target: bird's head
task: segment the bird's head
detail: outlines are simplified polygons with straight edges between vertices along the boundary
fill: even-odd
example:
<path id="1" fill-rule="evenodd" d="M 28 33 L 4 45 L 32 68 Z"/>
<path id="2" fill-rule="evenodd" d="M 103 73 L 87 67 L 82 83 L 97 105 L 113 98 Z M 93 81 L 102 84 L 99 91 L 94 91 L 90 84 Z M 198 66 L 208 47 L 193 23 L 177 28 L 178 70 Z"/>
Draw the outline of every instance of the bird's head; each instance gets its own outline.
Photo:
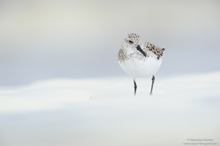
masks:
<path id="1" fill-rule="evenodd" d="M 129 33 L 131 34 L 128 34 L 127 38 L 124 39 L 125 44 L 127 44 L 127 46 L 134 47 L 135 47 L 140 44 L 140 36 L 138 34 L 134 33 Z"/>
<path id="2" fill-rule="evenodd" d="M 146 57 L 146 54 L 141 47 L 142 45 L 142 41 L 139 35 L 135 33 L 132 33 L 128 34 L 127 38 L 124 39 L 123 48 L 128 49 L 126 50 L 130 49 L 132 51 L 138 51 L 143 55 Z"/>

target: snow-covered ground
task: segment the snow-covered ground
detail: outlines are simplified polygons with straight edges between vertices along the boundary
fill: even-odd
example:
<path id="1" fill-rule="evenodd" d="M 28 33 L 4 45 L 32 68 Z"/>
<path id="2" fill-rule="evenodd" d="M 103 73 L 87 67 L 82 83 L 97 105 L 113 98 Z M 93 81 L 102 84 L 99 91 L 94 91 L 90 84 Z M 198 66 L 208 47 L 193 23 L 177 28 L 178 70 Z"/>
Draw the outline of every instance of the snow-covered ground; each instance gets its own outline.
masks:
<path id="1" fill-rule="evenodd" d="M 40 81 L 26 86 L 14 88 L 0 88 L 0 146 L 171 146 L 194 145 L 220 145 L 220 71 L 213 73 L 189 75 L 159 79 L 156 78 L 154 96 L 149 96 L 150 85 L 151 79 L 137 80 L 138 88 L 137 95 L 133 97 L 133 83 L 131 79 L 127 78 L 87 79 L 72 80 L 68 79 L 61 79 L 44 81 Z"/>

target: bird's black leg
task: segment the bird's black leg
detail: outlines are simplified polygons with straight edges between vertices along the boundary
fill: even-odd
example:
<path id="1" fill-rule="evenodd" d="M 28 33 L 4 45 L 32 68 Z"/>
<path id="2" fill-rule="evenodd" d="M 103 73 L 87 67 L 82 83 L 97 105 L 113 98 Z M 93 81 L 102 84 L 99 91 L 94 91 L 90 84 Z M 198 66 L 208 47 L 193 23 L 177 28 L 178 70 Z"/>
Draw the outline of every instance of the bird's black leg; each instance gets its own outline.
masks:
<path id="1" fill-rule="evenodd" d="M 152 77 L 152 82 L 151 86 L 150 95 L 152 95 L 153 91 L 154 82 L 155 80 L 155 76 Z"/>
<path id="2" fill-rule="evenodd" d="M 133 80 L 134 84 L 134 95 L 136 95 L 137 85 L 135 80 Z"/>

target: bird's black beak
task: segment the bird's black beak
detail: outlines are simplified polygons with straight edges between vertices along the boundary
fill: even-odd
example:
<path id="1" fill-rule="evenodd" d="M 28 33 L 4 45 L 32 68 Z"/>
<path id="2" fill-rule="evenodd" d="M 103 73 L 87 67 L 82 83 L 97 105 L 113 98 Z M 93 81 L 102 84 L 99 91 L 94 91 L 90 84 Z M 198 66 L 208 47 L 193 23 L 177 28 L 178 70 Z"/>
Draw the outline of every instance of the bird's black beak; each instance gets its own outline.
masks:
<path id="1" fill-rule="evenodd" d="M 146 53 L 144 52 L 140 46 L 139 44 L 137 47 L 136 47 L 139 52 L 141 52 L 146 58 Z"/>

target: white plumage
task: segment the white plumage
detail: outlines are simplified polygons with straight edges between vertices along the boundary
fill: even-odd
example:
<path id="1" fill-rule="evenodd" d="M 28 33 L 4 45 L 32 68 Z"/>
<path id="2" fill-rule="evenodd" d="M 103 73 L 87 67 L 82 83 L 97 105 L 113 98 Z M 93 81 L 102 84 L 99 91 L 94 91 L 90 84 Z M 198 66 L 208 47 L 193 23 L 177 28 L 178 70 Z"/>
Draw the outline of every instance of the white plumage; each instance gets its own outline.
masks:
<path id="1" fill-rule="evenodd" d="M 141 77 L 145 77 L 148 78 L 153 76 L 151 75 L 155 75 L 159 69 L 162 62 L 162 59 L 159 59 L 159 61 L 156 57 L 150 56 L 142 59 L 141 60 L 137 58 L 131 58 L 122 62 L 119 61 L 119 63 L 124 72 L 125 72 L 129 75 L 134 79 Z"/>

